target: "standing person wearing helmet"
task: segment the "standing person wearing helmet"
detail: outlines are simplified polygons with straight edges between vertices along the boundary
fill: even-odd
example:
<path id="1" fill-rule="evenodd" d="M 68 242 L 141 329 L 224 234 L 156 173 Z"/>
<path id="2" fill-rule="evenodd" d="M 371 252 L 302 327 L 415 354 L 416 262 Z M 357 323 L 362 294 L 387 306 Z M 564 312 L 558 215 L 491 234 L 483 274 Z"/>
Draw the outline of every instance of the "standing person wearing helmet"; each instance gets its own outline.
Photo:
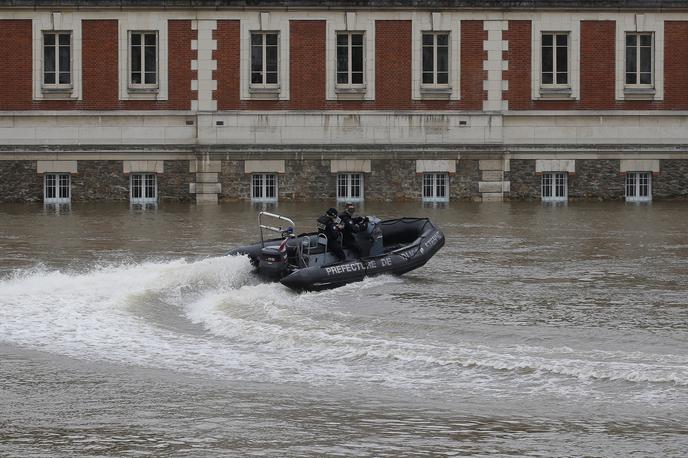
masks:
<path id="1" fill-rule="evenodd" d="M 345 210 L 338 215 L 341 220 L 344 228 L 343 231 L 343 245 L 351 250 L 355 253 L 356 257 L 360 257 L 361 253 L 361 250 L 357 242 L 354 234 L 366 230 L 366 222 L 364 218 L 360 217 L 354 217 L 355 207 L 353 203 L 345 203 Z"/>
<path id="2" fill-rule="evenodd" d="M 338 258 L 341 261 L 345 260 L 346 256 L 342 248 L 340 239 L 344 226 L 341 221 L 335 208 L 329 208 L 326 213 L 318 218 L 317 223 L 318 232 L 326 235 L 328 240 L 327 247 L 328 250 L 333 252 Z"/>

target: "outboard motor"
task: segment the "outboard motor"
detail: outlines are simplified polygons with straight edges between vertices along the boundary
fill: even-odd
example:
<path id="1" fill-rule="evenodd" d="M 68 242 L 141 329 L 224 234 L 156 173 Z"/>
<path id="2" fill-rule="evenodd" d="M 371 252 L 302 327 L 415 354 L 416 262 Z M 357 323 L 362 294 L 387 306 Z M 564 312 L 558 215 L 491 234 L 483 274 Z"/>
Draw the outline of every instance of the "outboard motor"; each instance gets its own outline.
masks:
<path id="1" fill-rule="evenodd" d="M 259 260 L 259 271 L 268 278 L 279 279 L 288 273 L 288 266 L 286 254 L 279 251 L 279 246 L 271 246 L 269 247 L 265 247 L 261 249 Z"/>

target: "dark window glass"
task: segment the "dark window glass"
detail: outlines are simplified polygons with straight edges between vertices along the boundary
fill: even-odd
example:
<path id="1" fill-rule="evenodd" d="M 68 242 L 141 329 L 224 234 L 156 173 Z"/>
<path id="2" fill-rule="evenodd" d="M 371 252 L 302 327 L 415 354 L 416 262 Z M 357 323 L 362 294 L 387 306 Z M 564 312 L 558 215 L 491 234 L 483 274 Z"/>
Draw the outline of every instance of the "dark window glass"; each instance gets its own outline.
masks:
<path id="1" fill-rule="evenodd" d="M 432 72 L 434 67 L 434 56 L 433 47 L 429 46 L 424 46 L 422 55 L 423 63 L 423 67 L 422 65 L 423 72 Z"/>
<path id="2" fill-rule="evenodd" d="M 543 35 L 542 39 L 543 41 L 542 42 L 543 46 L 552 46 L 553 44 L 553 35 L 549 34 L 545 34 L 547 35 Z"/>
<path id="3" fill-rule="evenodd" d="M 363 72 L 363 48 L 358 46 L 354 46 L 356 47 L 352 47 L 351 53 L 352 53 L 351 61 L 352 69 L 351 67 L 352 72 Z"/>
<path id="4" fill-rule="evenodd" d="M 430 34 L 424 34 L 422 38 L 422 42 L 423 46 L 433 46 L 434 42 L 434 35 Z"/>
<path id="5" fill-rule="evenodd" d="M 636 36 L 633 34 L 627 34 L 626 37 L 626 45 L 629 46 L 636 46 Z"/>
<path id="6" fill-rule="evenodd" d="M 337 45 L 347 47 L 348 45 L 348 35 L 346 34 L 338 34 L 337 37 Z"/>
<path id="7" fill-rule="evenodd" d="M 553 72 L 553 47 L 544 47 L 542 50 L 542 68 L 543 72 L 549 72 L 549 73 Z"/>
<path id="8" fill-rule="evenodd" d="M 278 51 L 276 46 L 266 46 L 266 72 L 276 72 L 278 65 Z"/>

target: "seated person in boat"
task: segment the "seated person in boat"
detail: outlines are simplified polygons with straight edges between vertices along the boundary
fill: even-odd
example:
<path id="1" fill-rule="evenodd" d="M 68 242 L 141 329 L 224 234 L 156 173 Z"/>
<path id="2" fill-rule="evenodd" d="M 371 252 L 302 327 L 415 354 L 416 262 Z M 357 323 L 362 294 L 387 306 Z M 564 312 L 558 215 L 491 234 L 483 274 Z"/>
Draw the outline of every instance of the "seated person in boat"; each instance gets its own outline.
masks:
<path id="1" fill-rule="evenodd" d="M 366 230 L 366 223 L 365 219 L 359 216 L 357 217 L 354 216 L 355 211 L 355 207 L 353 203 L 346 203 L 344 211 L 339 214 L 339 218 L 341 219 L 344 229 L 343 230 L 343 243 L 344 247 L 351 249 L 357 258 L 361 256 L 361 250 L 354 234 Z"/>
<path id="2" fill-rule="evenodd" d="M 318 218 L 317 223 L 318 232 L 327 235 L 327 249 L 335 254 L 340 261 L 344 261 L 346 257 L 341 245 L 341 241 L 342 231 L 344 227 L 335 208 L 329 208 L 326 213 Z"/>

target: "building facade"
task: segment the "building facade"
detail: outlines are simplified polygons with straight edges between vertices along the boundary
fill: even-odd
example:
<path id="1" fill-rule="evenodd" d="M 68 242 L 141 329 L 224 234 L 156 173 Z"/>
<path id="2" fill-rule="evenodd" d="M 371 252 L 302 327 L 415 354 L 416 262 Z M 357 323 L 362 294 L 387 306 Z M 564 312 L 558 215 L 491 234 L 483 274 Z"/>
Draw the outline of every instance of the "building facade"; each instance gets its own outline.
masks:
<path id="1" fill-rule="evenodd" d="M 576 1 L 369 0 L 365 1 L 97 0 L 9 0 L 0 2 L 0 201 L 64 202 L 90 200 L 126 200 L 144 203 L 167 199 L 204 201 L 231 200 L 273 201 L 318 199 L 438 201 L 528 199 L 548 201 L 587 198 L 639 201 L 688 197 L 688 5 L 682 1 L 640 0 Z"/>

